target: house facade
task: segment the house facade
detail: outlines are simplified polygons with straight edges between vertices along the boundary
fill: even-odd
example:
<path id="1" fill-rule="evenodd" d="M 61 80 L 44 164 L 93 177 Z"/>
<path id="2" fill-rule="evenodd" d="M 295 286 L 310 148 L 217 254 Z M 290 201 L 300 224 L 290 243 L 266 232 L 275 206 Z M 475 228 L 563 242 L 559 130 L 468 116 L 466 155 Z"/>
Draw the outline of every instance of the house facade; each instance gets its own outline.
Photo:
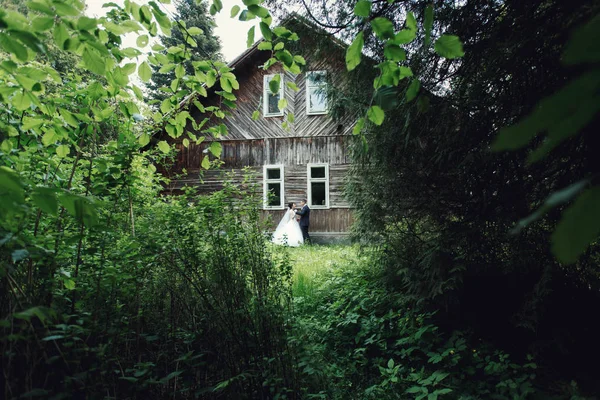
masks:
<path id="1" fill-rule="evenodd" d="M 259 41 L 231 63 L 241 88 L 233 93 L 237 96 L 236 106 L 222 122 L 226 125 L 228 134 L 218 138 L 208 138 L 199 145 L 190 144 L 187 148 L 179 144 L 175 170 L 187 170 L 187 175 L 175 181 L 173 189 L 177 190 L 185 185 L 197 187 L 200 193 L 207 193 L 222 188 L 223 171 L 234 171 L 236 176 L 242 176 L 244 167 L 255 172 L 262 191 L 264 217 L 270 216 L 275 226 L 282 216 L 287 203 L 294 202 L 298 205 L 301 199 L 306 198 L 311 209 L 310 232 L 315 241 L 329 242 L 347 238 L 353 221 L 353 213 L 344 196 L 344 181 L 350 166 L 349 144 L 356 118 L 352 115 L 332 115 L 332 93 L 344 84 L 346 71 L 344 59 L 345 49 L 328 38 L 329 46 L 325 46 L 305 31 L 300 36 L 295 53 L 303 56 L 306 63 L 300 74 L 293 74 L 276 65 L 266 70 L 260 67 L 271 57 L 271 52 L 258 50 Z M 224 164 L 220 170 L 206 170 L 199 181 L 201 163 L 212 141 L 219 141 L 222 147 L 221 159 Z M 280 80 L 279 91 L 273 94 L 268 83 L 277 76 Z M 193 106 L 190 113 L 196 121 L 201 121 L 205 116 Z M 280 111 L 278 104 L 281 99 L 287 99 L 287 107 Z M 254 111 L 259 111 L 260 117 L 252 119 Z M 208 100 L 203 99 L 203 103 L 210 105 L 211 99 L 210 93 Z M 310 33 L 312 28 L 302 25 Z M 213 96 L 212 101 L 218 101 L 218 96 Z"/>

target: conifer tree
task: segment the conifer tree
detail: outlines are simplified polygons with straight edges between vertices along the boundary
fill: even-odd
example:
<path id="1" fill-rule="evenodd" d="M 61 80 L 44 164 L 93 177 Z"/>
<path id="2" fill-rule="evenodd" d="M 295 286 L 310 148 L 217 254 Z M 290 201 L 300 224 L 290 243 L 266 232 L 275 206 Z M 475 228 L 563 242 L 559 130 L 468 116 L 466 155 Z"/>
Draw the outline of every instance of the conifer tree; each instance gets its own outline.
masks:
<path id="1" fill-rule="evenodd" d="M 191 0 L 176 0 L 175 3 L 176 12 L 174 18 L 178 23 L 173 25 L 172 31 L 170 37 L 160 36 L 160 42 L 165 48 L 164 53 L 168 55 L 166 49 L 179 44 L 186 44 L 185 37 L 185 29 L 192 27 L 200 28 L 203 32 L 200 35 L 191 35 L 198 46 L 187 46 L 192 55 L 191 59 L 184 64 L 186 73 L 193 75 L 193 68 L 192 61 L 207 60 L 220 60 L 222 57 L 220 53 L 221 47 L 220 40 L 214 33 L 215 26 L 213 17 L 208 12 L 207 1 Z M 154 73 L 152 79 L 147 85 L 150 91 L 149 96 L 149 100 L 161 100 L 168 96 L 169 93 L 159 89 L 164 86 L 168 87 L 175 78 L 175 74 L 174 70 L 163 73 L 159 73 L 160 65 L 157 66 L 152 66 Z"/>

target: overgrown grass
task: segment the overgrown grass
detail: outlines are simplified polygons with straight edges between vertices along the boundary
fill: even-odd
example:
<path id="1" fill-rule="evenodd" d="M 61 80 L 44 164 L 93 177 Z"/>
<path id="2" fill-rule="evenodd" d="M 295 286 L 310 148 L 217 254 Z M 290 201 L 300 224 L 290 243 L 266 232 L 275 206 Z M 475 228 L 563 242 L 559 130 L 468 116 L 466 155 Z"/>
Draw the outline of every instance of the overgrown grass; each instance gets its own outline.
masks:
<path id="1" fill-rule="evenodd" d="M 293 294 L 297 297 L 311 297 L 317 284 L 318 278 L 327 272 L 329 272 L 337 265 L 348 265 L 359 257 L 359 251 L 358 246 L 342 245 L 315 245 L 311 246 L 303 246 L 295 248 L 288 248 L 288 252 L 293 266 Z"/>

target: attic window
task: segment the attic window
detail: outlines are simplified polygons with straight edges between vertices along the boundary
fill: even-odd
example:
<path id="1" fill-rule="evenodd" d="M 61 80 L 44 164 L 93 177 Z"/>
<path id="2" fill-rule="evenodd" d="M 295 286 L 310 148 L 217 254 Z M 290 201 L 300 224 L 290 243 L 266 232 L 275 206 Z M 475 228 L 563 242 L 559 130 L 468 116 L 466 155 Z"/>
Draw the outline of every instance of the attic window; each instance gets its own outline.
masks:
<path id="1" fill-rule="evenodd" d="M 311 71 L 306 74 L 306 104 L 307 114 L 312 115 L 325 114 L 328 112 L 327 83 L 326 81 L 327 75 L 326 71 Z"/>
<path id="2" fill-rule="evenodd" d="M 283 76 L 280 74 L 275 75 L 265 75 L 263 83 L 263 115 L 266 117 L 283 116 L 283 111 L 279 109 L 278 104 L 283 95 Z M 276 93 L 274 93 L 270 90 L 269 83 L 277 75 L 280 77 L 279 91 Z"/>
<path id="3" fill-rule="evenodd" d="M 284 169 L 283 165 L 265 165 L 263 172 L 263 193 L 264 209 L 283 209 L 284 189 Z"/>

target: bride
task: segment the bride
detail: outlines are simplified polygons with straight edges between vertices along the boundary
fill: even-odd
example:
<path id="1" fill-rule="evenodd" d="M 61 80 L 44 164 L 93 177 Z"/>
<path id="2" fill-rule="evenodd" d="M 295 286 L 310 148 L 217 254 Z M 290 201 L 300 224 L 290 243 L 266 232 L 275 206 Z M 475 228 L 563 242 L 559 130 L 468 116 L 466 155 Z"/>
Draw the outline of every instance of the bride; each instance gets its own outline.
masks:
<path id="1" fill-rule="evenodd" d="M 273 235 L 272 242 L 276 244 L 285 245 L 296 247 L 304 243 L 301 230 L 299 225 L 295 218 L 295 203 L 289 203 L 286 211 Z"/>

